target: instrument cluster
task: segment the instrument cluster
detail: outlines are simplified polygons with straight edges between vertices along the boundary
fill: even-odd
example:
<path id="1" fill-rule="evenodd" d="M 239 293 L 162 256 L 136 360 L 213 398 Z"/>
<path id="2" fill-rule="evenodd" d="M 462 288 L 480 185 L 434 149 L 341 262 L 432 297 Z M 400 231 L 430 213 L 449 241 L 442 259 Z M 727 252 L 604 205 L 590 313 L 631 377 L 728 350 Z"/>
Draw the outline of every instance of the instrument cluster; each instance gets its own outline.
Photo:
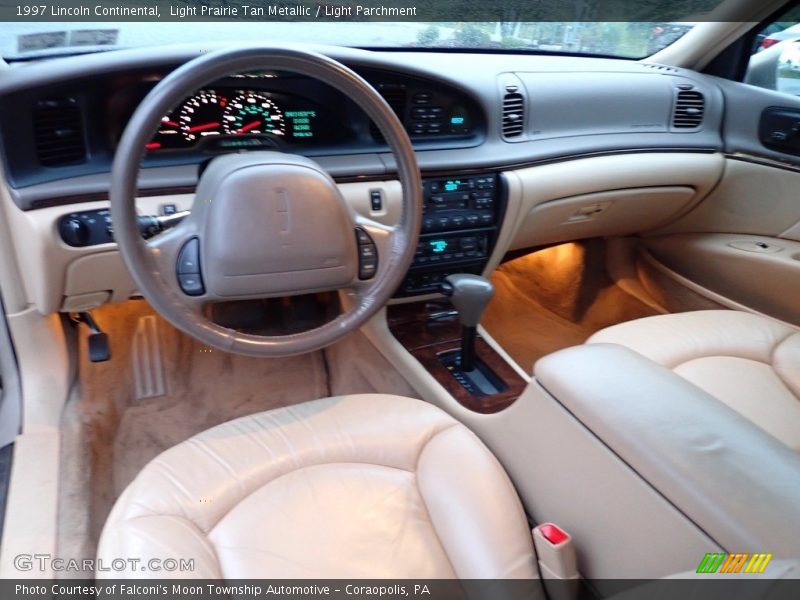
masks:
<path id="1" fill-rule="evenodd" d="M 300 144 L 311 142 L 324 135 L 324 129 L 319 121 L 321 116 L 320 109 L 309 102 L 301 99 L 257 90 L 237 89 L 203 89 L 185 99 L 176 109 L 164 116 L 154 137 L 146 146 L 148 151 L 186 150 L 199 146 L 214 149 L 226 149 L 268 147 L 278 147 L 283 143 Z"/>

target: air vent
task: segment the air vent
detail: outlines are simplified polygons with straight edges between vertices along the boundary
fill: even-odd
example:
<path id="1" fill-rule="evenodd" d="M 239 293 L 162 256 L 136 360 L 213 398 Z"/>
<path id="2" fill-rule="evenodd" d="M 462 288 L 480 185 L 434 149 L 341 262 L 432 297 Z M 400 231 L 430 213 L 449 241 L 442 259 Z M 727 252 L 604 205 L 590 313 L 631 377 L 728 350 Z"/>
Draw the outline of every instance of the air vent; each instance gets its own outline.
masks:
<path id="1" fill-rule="evenodd" d="M 502 129 L 503 138 L 512 138 L 522 135 L 524 128 L 524 98 L 522 94 L 516 91 L 507 91 L 503 100 Z"/>
<path id="2" fill-rule="evenodd" d="M 679 73 L 679 69 L 670 66 L 658 64 L 650 63 L 640 63 L 643 67 L 649 69 L 663 72 L 668 73 Z"/>
<path id="3" fill-rule="evenodd" d="M 55 98 L 39 101 L 36 105 L 33 113 L 34 135 L 37 154 L 40 163 L 45 166 L 60 166 L 81 163 L 86 160 L 86 146 L 83 132 L 82 113 L 77 101 L 73 98 Z"/>
<path id="4" fill-rule="evenodd" d="M 700 92 L 684 90 L 677 93 L 674 113 L 673 116 L 673 127 L 680 129 L 693 129 L 700 126 L 703 119 L 705 104 L 704 96 Z"/>
<path id="5" fill-rule="evenodd" d="M 405 86 L 401 84 L 379 84 L 377 88 L 379 92 L 390 106 L 401 121 L 404 122 L 405 113 L 407 98 L 407 92 Z M 385 141 L 383 136 L 375 124 L 371 121 L 370 128 L 373 139 L 381 142 Z"/>

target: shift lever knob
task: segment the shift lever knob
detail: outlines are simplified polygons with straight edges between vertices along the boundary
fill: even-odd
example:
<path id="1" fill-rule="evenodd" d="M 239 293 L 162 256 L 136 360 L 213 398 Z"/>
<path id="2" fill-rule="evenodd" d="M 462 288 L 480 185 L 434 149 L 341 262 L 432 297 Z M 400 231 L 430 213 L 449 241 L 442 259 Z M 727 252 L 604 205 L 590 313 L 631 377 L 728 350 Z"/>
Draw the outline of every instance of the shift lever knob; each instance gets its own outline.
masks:
<path id="1" fill-rule="evenodd" d="M 441 291 L 450 298 L 453 305 L 457 311 L 461 325 L 466 328 L 476 328 L 485 308 L 495 292 L 492 283 L 484 277 L 470 274 L 454 274 L 445 278 Z"/>

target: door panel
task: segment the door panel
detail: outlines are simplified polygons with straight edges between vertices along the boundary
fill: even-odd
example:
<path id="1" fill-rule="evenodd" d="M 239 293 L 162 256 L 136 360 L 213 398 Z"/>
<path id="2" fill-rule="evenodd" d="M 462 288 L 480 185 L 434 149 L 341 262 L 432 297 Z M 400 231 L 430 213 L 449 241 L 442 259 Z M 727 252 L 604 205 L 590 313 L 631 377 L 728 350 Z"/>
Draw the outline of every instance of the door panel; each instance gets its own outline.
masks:
<path id="1" fill-rule="evenodd" d="M 788 322 L 800 325 L 800 242 L 772 237 L 741 234 L 678 234 L 651 238 L 646 241 L 646 247 L 654 258 L 670 269 L 702 286 L 735 302 Z"/>

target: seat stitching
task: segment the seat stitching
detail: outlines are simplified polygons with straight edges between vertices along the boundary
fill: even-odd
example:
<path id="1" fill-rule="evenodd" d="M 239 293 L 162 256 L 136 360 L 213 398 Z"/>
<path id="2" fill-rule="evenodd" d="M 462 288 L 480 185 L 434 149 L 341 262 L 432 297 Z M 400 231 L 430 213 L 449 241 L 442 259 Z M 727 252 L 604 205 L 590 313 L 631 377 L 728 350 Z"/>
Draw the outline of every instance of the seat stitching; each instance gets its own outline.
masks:
<path id="1" fill-rule="evenodd" d="M 672 370 L 674 370 L 691 362 L 703 359 L 712 358 L 732 358 L 762 364 L 771 367 L 771 364 L 763 361 L 733 354 L 705 354 L 690 358 L 690 359 L 681 361 L 672 367 L 666 367 Z"/>
<path id="2" fill-rule="evenodd" d="M 504 469 L 502 465 L 494 454 L 486 448 L 481 439 L 472 431 L 461 423 L 457 422 L 447 429 L 460 425 L 483 447 L 483 449 L 495 463 L 502 473 L 506 475 L 504 478 L 506 489 L 508 493 L 519 500 L 519 496 L 513 484 Z M 445 546 L 442 542 L 435 524 L 435 520 L 431 517 L 424 494 L 419 487 L 416 471 L 418 470 L 419 461 L 418 459 L 414 474 L 414 481 L 418 492 L 440 544 L 456 576 L 460 576 L 454 566 Z M 527 523 L 529 521 L 528 516 L 520 501 L 518 506 L 521 510 L 523 518 Z M 530 550 L 534 560 L 538 560 L 537 556 L 531 537 Z M 420 453 L 420 458 L 423 451 L 434 438 L 446 430 L 442 430 L 428 440 Z"/>
<path id="3" fill-rule="evenodd" d="M 419 463 L 421 456 L 425 449 L 430 443 L 436 437 L 452 428 L 460 425 L 463 426 L 460 422 L 454 421 L 446 426 L 434 432 L 421 444 L 414 462 L 414 474 L 418 470 Z"/>
<path id="4" fill-rule="evenodd" d="M 421 457 L 425 450 L 434 438 L 447 431 L 459 425 L 465 427 L 461 423 L 457 421 L 440 430 L 432 435 L 422 444 L 415 463 L 413 475 L 414 483 L 417 492 L 432 528 L 435 534 L 440 547 L 450 566 L 454 574 L 459 575 L 449 554 L 446 547 L 442 541 L 434 520 L 431 515 L 426 499 L 419 486 L 418 478 L 417 474 Z"/>
<path id="5" fill-rule="evenodd" d="M 770 365 L 774 364 L 775 360 L 775 354 L 780 346 L 784 344 L 788 339 L 792 337 L 799 332 L 792 331 L 788 333 L 788 334 L 775 344 L 770 353 Z"/>
<path id="6" fill-rule="evenodd" d="M 707 356 L 700 356 L 680 363 L 671 369 L 673 372 L 680 367 L 697 360 L 708 358 L 733 358 L 767 366 L 771 369 L 779 383 L 783 386 L 788 393 L 800 403 L 800 399 L 795 393 L 787 384 L 781 376 L 779 372 L 774 368 L 773 363 L 768 363 L 758 360 L 731 355 L 709 355 Z M 700 389 L 704 389 L 693 381 L 692 381 L 676 372 L 675 374 L 688 381 Z M 718 400 L 722 401 L 712 394 L 710 394 Z"/>
<path id="7" fill-rule="evenodd" d="M 215 545 L 208 539 L 208 535 L 191 519 L 183 515 L 175 514 L 151 513 L 153 514 L 139 515 L 121 520 L 120 523 L 128 524 L 136 521 L 161 517 L 165 517 L 170 519 L 179 520 L 186 523 L 190 528 L 194 530 L 210 549 L 218 566 L 220 565 L 219 557 L 217 554 Z"/>

